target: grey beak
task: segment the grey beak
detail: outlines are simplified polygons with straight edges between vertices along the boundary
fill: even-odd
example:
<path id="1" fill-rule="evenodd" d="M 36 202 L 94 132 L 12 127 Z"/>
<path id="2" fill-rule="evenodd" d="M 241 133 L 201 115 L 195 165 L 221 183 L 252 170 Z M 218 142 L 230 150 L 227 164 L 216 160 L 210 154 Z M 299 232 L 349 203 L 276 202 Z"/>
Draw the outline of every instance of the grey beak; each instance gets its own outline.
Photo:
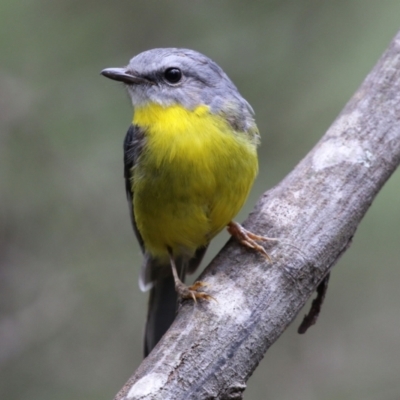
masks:
<path id="1" fill-rule="evenodd" d="M 102 69 L 101 74 L 106 77 L 113 80 L 122 82 L 126 84 L 131 84 L 150 83 L 150 81 L 142 77 L 135 75 L 134 75 L 130 72 L 129 72 L 124 68 L 107 68 L 103 70 Z"/>

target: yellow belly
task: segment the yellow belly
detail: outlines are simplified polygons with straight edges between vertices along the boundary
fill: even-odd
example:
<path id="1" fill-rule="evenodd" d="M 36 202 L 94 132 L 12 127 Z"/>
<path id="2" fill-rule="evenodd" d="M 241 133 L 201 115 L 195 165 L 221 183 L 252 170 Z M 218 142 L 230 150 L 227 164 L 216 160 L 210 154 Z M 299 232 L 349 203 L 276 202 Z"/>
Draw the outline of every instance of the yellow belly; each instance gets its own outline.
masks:
<path id="1" fill-rule="evenodd" d="M 133 171 L 133 198 L 136 222 L 148 252 L 156 257 L 164 258 L 168 256 L 167 248 L 171 248 L 175 255 L 192 255 L 197 248 L 206 245 L 217 233 L 221 231 L 238 212 L 245 202 L 258 170 L 256 146 L 245 133 L 233 132 L 231 128 L 221 117 L 211 114 L 206 106 L 201 106 L 192 111 L 188 111 L 176 105 L 165 108 L 153 104 L 135 110 L 133 123 L 145 129 L 145 146 Z"/>

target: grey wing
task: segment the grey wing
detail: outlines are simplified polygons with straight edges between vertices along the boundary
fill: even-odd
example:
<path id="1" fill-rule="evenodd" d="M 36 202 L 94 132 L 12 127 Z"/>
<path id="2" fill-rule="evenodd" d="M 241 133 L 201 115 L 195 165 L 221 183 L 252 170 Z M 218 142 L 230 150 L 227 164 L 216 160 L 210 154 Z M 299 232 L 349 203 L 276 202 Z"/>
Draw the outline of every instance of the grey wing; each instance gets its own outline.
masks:
<path id="1" fill-rule="evenodd" d="M 145 252 L 144 243 L 136 224 L 133 201 L 133 197 L 132 178 L 133 180 L 132 170 L 142 150 L 144 143 L 144 130 L 135 125 L 131 125 L 128 130 L 123 144 L 124 154 L 124 170 L 125 186 L 128 203 L 132 226 L 143 253 Z"/>

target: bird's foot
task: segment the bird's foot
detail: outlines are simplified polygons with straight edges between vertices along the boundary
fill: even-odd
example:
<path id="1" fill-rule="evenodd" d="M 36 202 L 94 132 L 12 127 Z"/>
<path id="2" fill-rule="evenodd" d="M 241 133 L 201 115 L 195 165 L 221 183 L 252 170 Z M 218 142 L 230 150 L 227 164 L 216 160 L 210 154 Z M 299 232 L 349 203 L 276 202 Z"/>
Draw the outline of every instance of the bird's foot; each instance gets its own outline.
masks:
<path id="1" fill-rule="evenodd" d="M 233 221 L 231 221 L 227 226 L 228 232 L 234 237 L 243 245 L 247 247 L 255 250 L 259 252 L 265 256 L 269 262 L 272 262 L 271 258 L 264 248 L 255 241 L 265 241 L 263 242 L 272 241 L 276 242 L 279 240 L 275 238 L 264 237 L 264 236 L 257 235 L 247 230 L 238 223 Z"/>
<path id="2" fill-rule="evenodd" d="M 181 299 L 193 299 L 194 302 L 197 303 L 197 299 L 205 300 L 207 301 L 212 300 L 216 301 L 216 299 L 210 295 L 206 293 L 197 291 L 206 286 L 208 286 L 207 283 L 200 281 L 195 282 L 193 285 L 189 286 L 186 285 L 180 281 L 181 282 L 176 282 L 175 287 L 177 292 Z"/>

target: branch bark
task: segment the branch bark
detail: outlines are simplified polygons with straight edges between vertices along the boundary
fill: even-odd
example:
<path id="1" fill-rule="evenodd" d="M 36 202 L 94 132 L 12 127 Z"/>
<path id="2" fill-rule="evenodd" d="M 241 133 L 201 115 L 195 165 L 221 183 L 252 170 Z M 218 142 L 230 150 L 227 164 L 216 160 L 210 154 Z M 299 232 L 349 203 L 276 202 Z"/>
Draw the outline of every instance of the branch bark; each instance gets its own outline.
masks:
<path id="1" fill-rule="evenodd" d="M 172 327 L 116 396 L 115 400 L 146 399 L 241 399 L 246 382 L 268 349 L 288 326 L 349 245 L 358 225 L 378 192 L 400 163 L 400 31 L 377 64 L 321 140 L 282 182 L 261 197 L 244 225 L 253 232 L 280 238 L 280 243 L 270 245 L 269 250 L 274 262 L 270 264 L 258 254 L 230 240 L 199 278 L 209 284 L 207 290 L 217 301 L 183 304 Z"/>

